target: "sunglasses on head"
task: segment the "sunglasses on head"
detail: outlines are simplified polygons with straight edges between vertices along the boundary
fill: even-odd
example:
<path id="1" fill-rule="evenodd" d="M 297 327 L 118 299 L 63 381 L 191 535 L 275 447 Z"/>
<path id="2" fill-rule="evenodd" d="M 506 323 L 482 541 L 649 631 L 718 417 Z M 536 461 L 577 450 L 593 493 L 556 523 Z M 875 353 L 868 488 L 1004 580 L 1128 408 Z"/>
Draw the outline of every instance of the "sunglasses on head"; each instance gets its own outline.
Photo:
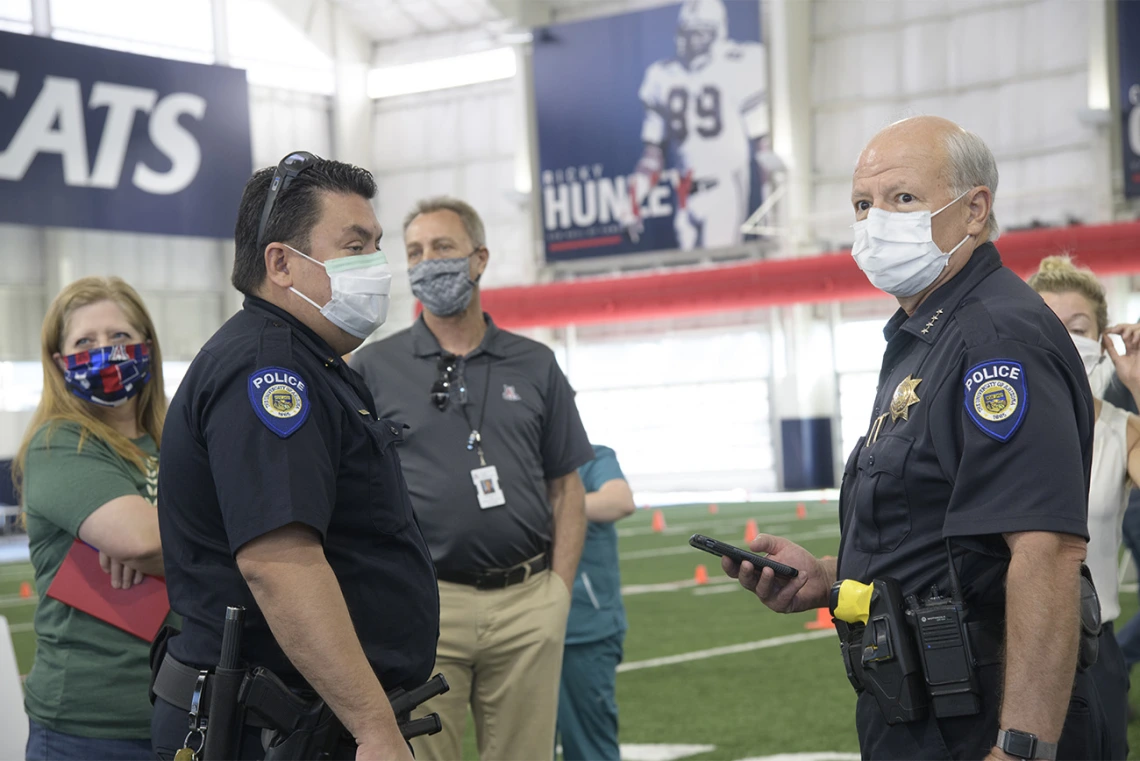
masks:
<path id="1" fill-rule="evenodd" d="M 320 159 L 313 154 L 303 151 L 298 151 L 290 154 L 281 160 L 276 169 L 267 194 L 260 220 L 257 237 L 257 245 L 261 248 L 265 243 L 264 238 L 269 218 L 278 198 L 301 173 L 315 164 Z"/>
<path id="2" fill-rule="evenodd" d="M 437 369 L 439 373 L 439 377 L 432 386 L 430 391 L 432 401 L 440 411 L 444 411 L 447 407 L 450 400 L 451 387 L 455 379 L 458 367 L 459 357 L 453 354 L 443 353 L 437 363 Z"/>

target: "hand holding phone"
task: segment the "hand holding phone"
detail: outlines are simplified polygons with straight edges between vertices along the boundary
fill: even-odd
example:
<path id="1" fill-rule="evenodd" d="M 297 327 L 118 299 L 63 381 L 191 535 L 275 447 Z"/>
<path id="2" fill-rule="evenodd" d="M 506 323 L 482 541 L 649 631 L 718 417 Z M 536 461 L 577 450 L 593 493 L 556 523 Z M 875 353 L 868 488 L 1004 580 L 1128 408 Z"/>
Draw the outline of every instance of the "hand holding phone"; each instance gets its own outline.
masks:
<path id="1" fill-rule="evenodd" d="M 765 567 L 770 567 L 778 576 L 793 578 L 798 575 L 798 570 L 792 567 L 700 534 L 695 534 L 690 537 L 689 542 L 691 546 L 713 554 L 728 558 L 739 565 L 746 560 L 759 570 Z"/>

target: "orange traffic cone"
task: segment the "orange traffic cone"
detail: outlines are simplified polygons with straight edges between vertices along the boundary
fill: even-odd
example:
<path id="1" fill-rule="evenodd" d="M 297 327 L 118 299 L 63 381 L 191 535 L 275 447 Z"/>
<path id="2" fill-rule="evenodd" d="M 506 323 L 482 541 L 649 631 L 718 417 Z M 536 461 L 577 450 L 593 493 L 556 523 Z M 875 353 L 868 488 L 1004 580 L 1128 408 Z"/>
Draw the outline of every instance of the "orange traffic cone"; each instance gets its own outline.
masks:
<path id="1" fill-rule="evenodd" d="M 744 541 L 749 544 L 758 536 L 758 528 L 755 519 L 749 519 L 746 523 L 744 535 Z"/>
<path id="2" fill-rule="evenodd" d="M 714 503 L 709 505 L 708 510 L 710 514 L 718 514 L 719 508 L 717 504 Z"/>
<path id="3" fill-rule="evenodd" d="M 694 578 L 695 584 L 699 586 L 708 585 L 709 579 L 707 569 L 705 565 L 701 564 L 696 566 Z"/>
<path id="4" fill-rule="evenodd" d="M 26 581 L 22 581 L 20 585 L 19 592 L 20 597 L 26 599 L 32 597 L 32 589 L 30 584 Z"/>
<path id="5" fill-rule="evenodd" d="M 828 608 L 818 608 L 816 612 L 817 614 L 816 619 L 805 624 L 805 629 L 813 630 L 834 629 L 835 627 Z"/>
<path id="6" fill-rule="evenodd" d="M 652 530 L 659 533 L 664 531 L 666 527 L 665 519 L 661 510 L 657 508 L 654 512 L 652 520 Z"/>
<path id="7" fill-rule="evenodd" d="M 807 515 L 806 506 L 802 503 L 798 503 L 796 507 L 796 517 L 801 520 L 806 519 Z"/>

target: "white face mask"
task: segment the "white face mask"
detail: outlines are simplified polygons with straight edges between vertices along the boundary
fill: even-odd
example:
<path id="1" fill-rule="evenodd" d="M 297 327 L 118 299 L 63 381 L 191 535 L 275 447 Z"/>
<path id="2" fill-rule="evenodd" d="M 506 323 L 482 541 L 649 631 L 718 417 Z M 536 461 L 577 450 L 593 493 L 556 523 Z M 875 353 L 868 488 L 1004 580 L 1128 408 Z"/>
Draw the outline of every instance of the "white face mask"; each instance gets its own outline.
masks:
<path id="1" fill-rule="evenodd" d="M 385 322 L 388 309 L 391 277 L 385 256 L 379 252 L 369 255 L 357 255 L 334 259 L 323 263 L 285 244 L 293 252 L 325 268 L 330 278 L 331 294 L 329 302 L 322 307 L 294 288 L 289 289 L 317 308 L 325 318 L 349 334 L 364 340 Z"/>
<path id="2" fill-rule="evenodd" d="M 945 268 L 951 255 L 970 238 L 969 234 L 949 252 L 942 252 L 932 239 L 931 222 L 933 217 L 962 198 L 967 191 L 936 211 L 888 212 L 875 208 L 869 210 L 867 218 L 854 223 L 855 237 L 852 254 L 857 264 L 875 287 L 898 298 L 914 296 L 933 283 Z"/>
<path id="3" fill-rule="evenodd" d="M 1115 371 L 1113 363 L 1109 361 L 1099 341 L 1070 333 L 1071 338 L 1081 358 L 1094 396 L 1101 396 L 1111 382 Z"/>
<path id="4" fill-rule="evenodd" d="M 1103 359 L 1103 350 L 1099 341 L 1082 336 L 1070 333 L 1070 337 L 1075 345 L 1080 355 L 1085 367 L 1086 373 L 1091 373 L 1095 368 Z"/>

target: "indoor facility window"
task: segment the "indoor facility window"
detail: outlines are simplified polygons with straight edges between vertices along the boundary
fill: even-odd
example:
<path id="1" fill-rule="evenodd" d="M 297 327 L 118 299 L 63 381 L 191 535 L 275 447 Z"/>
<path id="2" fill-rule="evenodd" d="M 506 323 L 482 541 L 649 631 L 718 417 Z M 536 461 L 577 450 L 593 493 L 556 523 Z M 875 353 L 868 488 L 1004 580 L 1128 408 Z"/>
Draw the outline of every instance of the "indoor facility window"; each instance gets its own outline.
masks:
<path id="1" fill-rule="evenodd" d="M 227 0 L 227 32 L 231 66 L 246 70 L 249 84 L 329 95 L 335 93 L 336 81 L 334 62 L 331 56 L 316 44 L 269 0 Z"/>
<path id="2" fill-rule="evenodd" d="M 31 0 L 0 0 L 0 31 L 6 31 L 27 34 L 32 33 L 32 17 Z"/>
<path id="3" fill-rule="evenodd" d="M 145 55 L 211 64 L 214 58 L 211 0 L 180 0 L 176 3 L 147 0 L 50 0 L 52 35 L 55 39 Z"/>

